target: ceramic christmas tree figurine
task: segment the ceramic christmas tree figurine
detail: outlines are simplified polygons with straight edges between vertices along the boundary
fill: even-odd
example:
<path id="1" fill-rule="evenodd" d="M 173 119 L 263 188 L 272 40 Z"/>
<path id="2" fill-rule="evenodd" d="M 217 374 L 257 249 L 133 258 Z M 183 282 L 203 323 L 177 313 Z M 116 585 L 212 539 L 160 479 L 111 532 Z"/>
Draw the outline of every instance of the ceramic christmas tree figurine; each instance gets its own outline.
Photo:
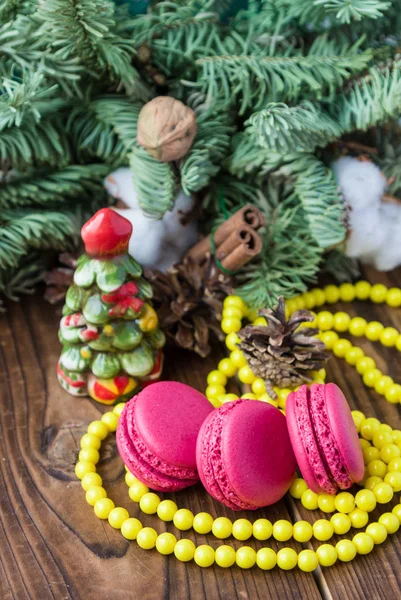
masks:
<path id="1" fill-rule="evenodd" d="M 106 208 L 97 212 L 83 227 L 81 232 L 86 251 L 78 260 L 73 283 L 68 290 L 59 331 L 59 338 L 63 346 L 57 369 L 58 379 L 63 388 L 71 394 L 77 396 L 89 395 L 94 399 L 105 404 L 112 404 L 132 397 L 136 389 L 158 379 L 161 373 L 163 358 L 161 350 L 166 339 L 158 326 L 158 318 L 150 302 L 152 295 L 151 285 L 141 276 L 142 268 L 128 253 L 128 246 L 133 227 L 129 221 L 111 209 Z"/>

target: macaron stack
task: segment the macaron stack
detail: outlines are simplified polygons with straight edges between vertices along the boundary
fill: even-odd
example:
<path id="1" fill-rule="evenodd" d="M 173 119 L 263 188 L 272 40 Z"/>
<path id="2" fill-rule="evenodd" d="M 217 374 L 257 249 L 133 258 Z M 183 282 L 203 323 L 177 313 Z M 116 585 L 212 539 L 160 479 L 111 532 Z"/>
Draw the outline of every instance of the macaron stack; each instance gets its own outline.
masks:
<path id="1" fill-rule="evenodd" d="M 287 492 L 293 479 L 297 463 L 308 485 L 313 491 L 334 494 L 339 489 L 346 489 L 363 477 L 364 469 L 363 458 L 356 430 L 347 401 L 339 388 L 333 384 L 304 386 L 289 396 L 287 402 L 287 419 L 275 406 L 254 400 L 240 399 L 214 409 L 204 396 L 189 386 L 175 382 L 159 382 L 148 387 L 127 403 L 120 418 L 117 433 L 117 443 L 120 454 L 128 469 L 142 482 L 157 491 L 177 491 L 201 481 L 211 496 L 233 510 L 252 510 L 275 503 Z"/>

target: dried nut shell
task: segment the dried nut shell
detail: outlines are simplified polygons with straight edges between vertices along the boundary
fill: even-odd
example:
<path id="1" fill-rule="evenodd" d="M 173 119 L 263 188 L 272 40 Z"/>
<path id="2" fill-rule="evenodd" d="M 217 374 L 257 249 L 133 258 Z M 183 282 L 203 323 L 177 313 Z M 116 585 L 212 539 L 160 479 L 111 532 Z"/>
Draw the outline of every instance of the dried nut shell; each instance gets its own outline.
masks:
<path id="1" fill-rule="evenodd" d="M 191 147 L 197 131 L 196 115 L 193 110 L 174 98 L 166 96 L 159 96 L 144 105 L 139 115 L 137 130 L 137 142 L 147 150 L 151 156 L 161 162 L 169 162 L 183 157 Z"/>

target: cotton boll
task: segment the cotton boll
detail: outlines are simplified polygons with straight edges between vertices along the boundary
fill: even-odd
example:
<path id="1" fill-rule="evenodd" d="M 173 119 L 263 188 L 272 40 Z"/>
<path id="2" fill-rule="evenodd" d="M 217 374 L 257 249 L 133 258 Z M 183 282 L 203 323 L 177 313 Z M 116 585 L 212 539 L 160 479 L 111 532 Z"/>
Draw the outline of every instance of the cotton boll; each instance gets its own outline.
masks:
<path id="1" fill-rule="evenodd" d="M 139 209 L 138 195 L 135 189 L 133 175 L 132 171 L 128 168 L 119 168 L 104 179 L 104 184 L 107 191 L 112 197 L 121 200 L 128 207 L 134 209 Z"/>
<path id="2" fill-rule="evenodd" d="M 387 183 L 385 178 L 378 167 L 374 164 L 368 161 L 361 161 L 356 158 L 350 157 L 342 157 L 331 165 L 345 200 L 349 204 L 352 209 L 357 210 L 368 207 L 375 204 L 378 205 L 387 187 Z"/>
<path id="3" fill-rule="evenodd" d="M 401 205 L 382 202 L 380 209 L 380 228 L 383 232 L 383 242 L 376 254 L 372 262 L 377 269 L 383 271 L 387 271 L 397 267 L 401 264 L 401 245 L 400 241 L 401 235 Z"/>
<path id="4" fill-rule="evenodd" d="M 114 210 L 130 221 L 133 227 L 133 231 L 129 243 L 129 254 L 139 262 L 142 267 L 153 267 L 158 264 L 162 256 L 162 242 L 164 231 L 164 227 L 162 221 L 153 220 L 149 219 L 138 210 L 132 209 L 119 209 L 115 208 Z"/>
<path id="5" fill-rule="evenodd" d="M 188 216 L 194 208 L 194 200 L 182 191 L 180 191 L 176 199 L 172 210 L 165 213 L 163 220 L 165 224 L 165 240 L 179 248 L 184 252 L 196 243 L 198 231 L 197 222 L 193 220 L 187 223 Z"/>

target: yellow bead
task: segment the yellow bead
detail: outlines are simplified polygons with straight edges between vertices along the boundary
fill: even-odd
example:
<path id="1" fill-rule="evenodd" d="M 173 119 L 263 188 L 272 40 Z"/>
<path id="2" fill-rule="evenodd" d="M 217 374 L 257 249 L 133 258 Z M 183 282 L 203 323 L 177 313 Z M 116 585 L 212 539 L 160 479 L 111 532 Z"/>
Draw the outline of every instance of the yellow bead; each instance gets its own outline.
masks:
<path id="1" fill-rule="evenodd" d="M 99 420 L 95 420 L 90 423 L 88 427 L 88 433 L 92 434 L 96 436 L 101 440 L 105 439 L 109 432 L 109 430 L 106 424 Z"/>
<path id="2" fill-rule="evenodd" d="M 228 518 L 224 517 L 219 517 L 214 520 L 212 528 L 212 532 L 215 537 L 219 539 L 225 539 L 231 536 L 232 530 L 232 523 Z"/>
<path id="3" fill-rule="evenodd" d="M 117 428 L 119 418 L 118 417 L 114 412 L 106 412 L 101 418 L 101 422 L 105 424 L 110 432 L 115 432 Z"/>
<path id="4" fill-rule="evenodd" d="M 238 372 L 238 377 L 241 382 L 245 384 L 252 384 L 255 379 L 255 376 L 249 366 L 245 366 L 241 367 Z"/>
<path id="5" fill-rule="evenodd" d="M 397 339 L 396 342 L 395 346 L 397 350 L 401 352 L 401 334 L 400 334 Z"/>
<path id="6" fill-rule="evenodd" d="M 146 514 L 155 514 L 159 505 L 161 501 L 159 496 L 157 494 L 148 492 L 141 497 L 139 504 L 142 511 Z"/>
<path id="7" fill-rule="evenodd" d="M 367 473 L 370 475 L 375 475 L 382 478 L 382 480 L 387 472 L 387 467 L 385 463 L 383 461 L 379 460 L 372 460 L 367 466 Z"/>
<path id="8" fill-rule="evenodd" d="M 397 472 L 401 472 L 401 458 L 393 458 L 388 465 L 388 471 L 391 472 L 395 471 Z"/>
<path id="9" fill-rule="evenodd" d="M 352 302 L 355 298 L 356 295 L 355 286 L 350 283 L 344 283 L 339 286 L 340 298 L 340 300 L 344 302 Z"/>
<path id="10" fill-rule="evenodd" d="M 85 448 L 92 448 L 97 450 L 99 449 L 101 445 L 101 441 L 99 437 L 95 435 L 89 433 L 85 433 L 82 437 L 80 441 L 80 445 L 82 449 Z"/>
<path id="11" fill-rule="evenodd" d="M 389 388 L 385 394 L 385 397 L 387 401 L 393 404 L 398 404 L 401 400 L 401 387 L 399 384 L 395 384 L 390 387 Z"/>
<path id="12" fill-rule="evenodd" d="M 210 546 L 205 544 L 197 547 L 194 554 L 194 560 L 197 565 L 201 567 L 206 568 L 212 566 L 215 560 L 215 550 Z"/>
<path id="13" fill-rule="evenodd" d="M 370 296 L 371 286 L 372 288 L 371 284 L 366 281 L 361 280 L 354 285 L 355 294 L 357 299 L 362 300 L 367 300 Z"/>
<path id="14" fill-rule="evenodd" d="M 253 321 L 253 325 L 256 326 L 267 326 L 267 320 L 263 317 L 258 317 Z"/>
<path id="15" fill-rule="evenodd" d="M 276 521 L 273 525 L 273 535 L 276 540 L 283 542 L 288 540 L 292 537 L 293 529 L 292 525 L 288 520 L 283 519 Z"/>
<path id="16" fill-rule="evenodd" d="M 240 342 L 240 340 L 238 336 L 235 332 L 230 332 L 226 337 L 225 341 L 227 348 L 231 351 L 235 349 Z"/>
<path id="17" fill-rule="evenodd" d="M 230 295 L 232 296 L 227 296 L 224 300 L 223 304 L 224 308 L 233 307 L 239 308 L 242 312 L 244 310 L 245 304 L 242 298 L 238 296 L 234 295 Z"/>
<path id="18" fill-rule="evenodd" d="M 244 356 L 242 351 L 238 349 L 234 349 L 230 354 L 230 359 L 232 363 L 233 364 L 238 368 L 240 368 L 248 364 Z"/>
<path id="19" fill-rule="evenodd" d="M 387 287 L 382 284 L 376 284 L 374 285 L 373 285 L 370 291 L 370 299 L 375 303 L 380 303 L 385 302 L 387 297 L 388 291 Z"/>
<path id="20" fill-rule="evenodd" d="M 259 568 L 263 570 L 271 570 L 276 566 L 277 562 L 277 556 L 274 550 L 267 548 L 261 548 L 256 555 L 256 562 Z"/>
<path id="21" fill-rule="evenodd" d="M 96 501 L 94 508 L 95 515 L 99 518 L 104 520 L 107 519 L 111 511 L 115 508 L 115 504 L 110 498 L 104 497 Z"/>
<path id="22" fill-rule="evenodd" d="M 241 320 L 237 318 L 224 318 L 221 322 L 221 328 L 224 333 L 228 334 L 232 332 L 238 332 L 241 328 Z"/>
<path id="23" fill-rule="evenodd" d="M 333 352 L 336 356 L 341 358 L 345 357 L 346 353 L 352 348 L 352 344 L 349 340 L 340 338 L 340 339 L 335 342 L 333 346 Z"/>
<path id="24" fill-rule="evenodd" d="M 283 548 L 277 552 L 277 564 L 281 569 L 286 570 L 290 570 L 294 568 L 297 564 L 298 558 L 296 551 L 291 548 L 287 547 Z"/>
<path id="25" fill-rule="evenodd" d="M 317 323 L 317 327 L 322 331 L 327 331 L 332 329 L 334 324 L 334 318 L 333 314 L 327 311 L 322 311 L 317 315 L 316 319 Z"/>
<path id="26" fill-rule="evenodd" d="M 334 331 L 324 331 L 321 335 L 321 340 L 325 345 L 328 350 L 332 349 L 334 344 L 339 338 L 338 334 Z"/>
<path id="27" fill-rule="evenodd" d="M 398 519 L 400 524 L 401 522 L 401 504 L 397 504 L 397 505 L 393 507 L 392 511 L 392 515 L 393 513 Z"/>
<path id="28" fill-rule="evenodd" d="M 401 491 L 401 472 L 397 472 L 395 471 L 393 472 L 389 472 L 385 475 L 384 480 L 385 483 L 389 484 L 392 488 L 394 492 L 398 492 Z"/>
<path id="29" fill-rule="evenodd" d="M 369 442 L 368 440 L 363 438 L 359 438 L 360 448 L 361 446 L 362 451 L 367 448 L 371 447 Z M 362 428 L 363 423 L 364 425 L 364 421 L 361 425 L 361 430 Z"/>
<path id="30" fill-rule="evenodd" d="M 373 492 L 375 496 L 378 503 L 383 504 L 390 502 L 393 498 L 394 492 L 391 486 L 387 483 L 379 483 L 374 487 Z"/>
<path id="31" fill-rule="evenodd" d="M 253 532 L 253 528 L 252 524 L 249 520 L 245 519 L 239 519 L 233 522 L 232 529 L 232 534 L 235 538 L 239 540 L 244 541 L 248 539 L 252 536 Z"/>
<path id="32" fill-rule="evenodd" d="M 169 555 L 173 553 L 177 541 L 175 536 L 171 533 L 165 532 L 157 536 L 156 544 L 156 548 L 159 553 L 163 555 Z"/>
<path id="33" fill-rule="evenodd" d="M 324 519 L 318 519 L 313 525 L 313 533 L 315 538 L 320 541 L 326 541 L 331 538 L 334 532 L 332 524 L 328 521 Z"/>
<path id="34" fill-rule="evenodd" d="M 400 526 L 400 523 L 396 515 L 392 513 L 388 512 L 386 512 L 379 517 L 379 523 L 383 525 L 386 529 L 389 534 L 393 534 L 397 532 Z"/>
<path id="35" fill-rule="evenodd" d="M 195 515 L 193 522 L 193 527 L 196 532 L 201 534 L 205 534 L 209 533 L 212 529 L 213 523 L 213 517 L 208 513 L 204 512 L 200 512 Z"/>
<path id="36" fill-rule="evenodd" d="M 364 335 L 367 325 L 367 321 L 363 318 L 359 317 L 356 317 L 352 318 L 349 324 L 349 330 L 350 334 L 356 337 L 360 337 Z"/>
<path id="37" fill-rule="evenodd" d="M 240 568 L 247 569 L 251 568 L 255 565 L 256 561 L 256 553 L 254 549 L 248 546 L 244 546 L 239 548 L 236 552 L 236 563 Z"/>
<path id="38" fill-rule="evenodd" d="M 137 481 L 137 479 L 133 474 L 128 471 L 127 470 L 125 477 L 125 482 L 129 488 L 131 486 Z"/>
<path id="39" fill-rule="evenodd" d="M 121 532 L 124 537 L 129 540 L 135 540 L 139 532 L 142 528 L 142 523 L 138 519 L 134 518 L 129 518 L 124 521 L 121 527 Z"/>
<path id="40" fill-rule="evenodd" d="M 313 534 L 313 530 L 312 526 L 308 521 L 301 520 L 294 523 L 293 528 L 293 536 L 295 540 L 299 542 L 304 543 L 308 541 L 312 538 Z"/>
<path id="41" fill-rule="evenodd" d="M 333 304 L 339 301 L 340 297 L 340 292 L 338 287 L 334 285 L 329 285 L 324 288 L 325 298 L 326 296 L 326 302 L 330 304 Z"/>
<path id="42" fill-rule="evenodd" d="M 360 532 L 353 537 L 352 541 L 356 548 L 358 554 L 367 554 L 371 552 L 374 546 L 373 538 L 365 533 Z"/>
<path id="43" fill-rule="evenodd" d="M 381 460 L 387 464 L 393 459 L 401 456 L 401 450 L 396 444 L 390 443 L 385 445 L 380 449 L 380 456 Z"/>
<path id="44" fill-rule="evenodd" d="M 131 499 L 135 502 L 140 502 L 141 498 L 146 494 L 149 492 L 149 488 L 137 479 L 130 487 L 129 490 L 129 495 Z"/>
<path id="45" fill-rule="evenodd" d="M 318 495 L 308 488 L 301 496 L 301 502 L 304 507 L 309 510 L 316 510 L 318 507 Z"/>
<path id="46" fill-rule="evenodd" d="M 382 373 L 377 369 L 370 369 L 372 370 L 367 370 L 363 375 L 363 381 L 366 386 L 370 388 L 373 388 L 382 375 Z"/>
<path id="47" fill-rule="evenodd" d="M 339 561 L 340 560 L 343 562 L 348 562 L 352 560 L 356 555 L 356 547 L 351 540 L 344 539 L 340 541 L 336 544 L 336 548 Z"/>
<path id="48" fill-rule="evenodd" d="M 107 492 L 103 487 L 96 485 L 89 487 L 86 493 L 85 497 L 86 501 L 89 505 L 93 507 L 99 499 L 108 497 L 107 496 Z"/>
<path id="49" fill-rule="evenodd" d="M 160 519 L 166 522 L 172 521 L 176 512 L 177 512 L 178 508 L 176 503 L 170 500 L 163 500 L 158 504 L 157 509 L 157 514 Z"/>
<path id="50" fill-rule="evenodd" d="M 221 360 L 220 361 L 218 365 L 218 370 L 222 373 L 228 378 L 234 376 L 237 370 L 233 364 L 231 362 L 229 358 L 225 358 Z"/>
<path id="51" fill-rule="evenodd" d="M 266 519 L 262 518 L 256 520 L 253 524 L 253 535 L 256 539 L 264 541 L 268 539 L 272 536 L 273 532 L 273 527 L 271 522 Z"/>
<path id="52" fill-rule="evenodd" d="M 304 300 L 302 296 L 296 296 L 295 299 L 297 310 L 301 310 L 305 309 L 305 304 Z"/>
<path id="53" fill-rule="evenodd" d="M 253 393 L 259 396 L 260 395 L 264 394 L 266 391 L 265 384 L 262 378 L 257 378 L 253 381 L 252 385 L 252 389 Z"/>
<path id="54" fill-rule="evenodd" d="M 356 365 L 357 361 L 364 357 L 364 353 L 362 349 L 358 347 L 354 346 L 352 346 L 352 347 L 348 349 L 344 357 L 347 363 L 353 366 Z"/>
<path id="55" fill-rule="evenodd" d="M 369 520 L 369 516 L 367 511 L 360 508 L 357 508 L 349 514 L 353 528 L 361 528 L 365 526 L 368 522 Z"/>
<path id="56" fill-rule="evenodd" d="M 383 543 L 386 539 L 388 534 L 387 530 L 383 524 L 378 522 L 370 523 L 366 529 L 366 533 L 372 538 L 375 544 L 379 544 Z"/>
<path id="57" fill-rule="evenodd" d="M 114 406 L 113 411 L 113 413 L 117 415 L 119 417 L 121 414 L 125 406 L 125 404 L 126 403 L 122 402 Z"/>
<path id="58" fill-rule="evenodd" d="M 364 485 L 365 489 L 367 489 L 373 491 L 374 488 L 377 484 L 382 482 L 383 481 L 382 478 L 381 478 L 377 476 L 371 476 L 364 480 Z"/>
<path id="59" fill-rule="evenodd" d="M 372 440 L 374 436 L 374 435 L 379 429 L 380 423 L 377 419 L 373 418 L 367 418 L 364 423 L 362 423 L 360 432 L 361 432 L 362 437 L 366 439 L 367 440 Z"/>
<path id="60" fill-rule="evenodd" d="M 242 319 L 243 315 L 242 311 L 238 308 L 231 306 L 232 307 L 227 307 L 223 309 L 222 318 L 224 319 L 231 318 L 238 319 Z"/>
<path id="61" fill-rule="evenodd" d="M 354 497 L 351 493 L 347 492 L 341 492 L 335 496 L 334 500 L 335 508 L 336 510 L 342 513 L 350 513 L 355 507 L 355 501 Z"/>
<path id="62" fill-rule="evenodd" d="M 365 332 L 365 336 L 371 341 L 379 341 L 382 332 L 384 328 L 384 327 L 381 323 L 376 321 L 372 321 L 367 324 Z"/>
<path id="63" fill-rule="evenodd" d="M 352 416 L 353 420 L 358 432 L 360 431 L 360 428 L 362 424 L 365 420 L 366 418 L 364 414 L 360 411 L 355 410 L 353 411 L 352 412 Z"/>
<path id="64" fill-rule="evenodd" d="M 351 520 L 348 514 L 342 513 L 336 513 L 331 517 L 330 522 L 333 528 L 334 533 L 338 535 L 343 535 L 348 532 L 352 525 Z"/>
<path id="65" fill-rule="evenodd" d="M 391 386 L 395 384 L 391 377 L 382 375 L 375 384 L 374 388 L 376 392 L 380 394 L 385 395 Z"/>
<path id="66" fill-rule="evenodd" d="M 319 306 L 323 305 L 326 301 L 326 297 L 325 293 L 322 289 L 318 288 L 313 288 L 310 293 L 313 295 L 314 302 L 314 306 Z"/>
<path id="67" fill-rule="evenodd" d="M 390 327 L 385 327 L 381 333 L 380 338 L 380 342 L 383 346 L 388 347 L 394 347 L 398 338 L 399 334 L 399 333 L 396 328 Z"/>
<path id="68" fill-rule="evenodd" d="M 155 547 L 158 535 L 154 528 L 148 527 L 143 527 L 137 534 L 136 540 L 139 546 L 143 549 L 147 550 L 152 549 Z"/>
<path id="69" fill-rule="evenodd" d="M 75 474 L 80 481 L 84 476 L 85 474 L 90 473 L 95 473 L 96 471 L 96 467 L 94 463 L 86 461 L 79 461 L 75 466 Z"/>
<path id="70" fill-rule="evenodd" d="M 339 332 L 344 332 L 348 330 L 351 321 L 351 317 L 345 312 L 340 311 L 340 312 L 335 313 L 333 318 L 334 320 L 334 329 Z"/>
<path id="71" fill-rule="evenodd" d="M 362 510 L 367 512 L 371 512 L 376 506 L 376 499 L 375 495 L 372 491 L 363 489 L 358 491 L 355 497 L 355 502 L 358 508 Z"/>
<path id="72" fill-rule="evenodd" d="M 318 505 L 319 509 L 326 513 L 331 513 L 335 511 L 335 496 L 330 495 L 325 493 L 322 493 L 318 495 Z"/>
<path id="73" fill-rule="evenodd" d="M 229 568 L 235 563 L 236 559 L 236 554 L 235 549 L 227 545 L 223 545 L 218 547 L 215 551 L 215 561 L 217 565 L 223 568 Z"/>
<path id="74" fill-rule="evenodd" d="M 176 511 L 176 512 L 173 518 L 173 522 L 176 527 L 182 531 L 186 531 L 192 528 L 194 519 L 194 515 L 190 510 L 186 509 L 180 509 Z"/>
<path id="75" fill-rule="evenodd" d="M 82 477 L 81 484 L 82 487 L 86 492 L 90 487 L 95 486 L 102 486 L 102 480 L 101 476 L 97 473 L 93 472 L 88 472 Z"/>
<path id="76" fill-rule="evenodd" d="M 401 289 L 397 288 L 390 288 L 388 291 L 386 301 L 388 305 L 388 306 L 392 307 L 397 308 L 401 306 Z"/>
<path id="77" fill-rule="evenodd" d="M 335 547 L 329 544 L 324 544 L 317 547 L 316 554 L 320 565 L 325 567 L 329 567 L 335 564 L 337 560 L 337 551 Z"/>
<path id="78" fill-rule="evenodd" d="M 121 507 L 116 507 L 111 510 L 108 516 L 108 521 L 111 526 L 116 529 L 121 529 L 123 522 L 129 519 L 129 513 L 125 508 Z"/>
<path id="79" fill-rule="evenodd" d="M 217 370 L 213 370 L 208 374 L 207 379 L 207 384 L 210 385 L 220 385 L 224 387 L 225 386 L 227 382 L 227 378 L 224 374 Z"/>
<path id="80" fill-rule="evenodd" d="M 306 549 L 301 551 L 298 556 L 298 566 L 302 571 L 307 572 L 312 572 L 318 567 L 319 563 L 317 555 L 314 551 Z"/>
<path id="81" fill-rule="evenodd" d="M 396 443 L 401 442 L 401 431 L 399 430 L 393 430 L 392 433 L 393 438 L 393 442 Z"/>
<path id="82" fill-rule="evenodd" d="M 234 401 L 238 399 L 238 395 L 232 393 L 230 394 L 225 394 L 222 398 L 221 396 L 222 403 L 225 403 Z"/>
<path id="83" fill-rule="evenodd" d="M 98 450 L 97 450 L 93 448 L 84 448 L 79 452 L 78 459 L 79 461 L 86 462 L 90 462 L 94 464 L 98 464 L 100 457 Z"/>
<path id="84" fill-rule="evenodd" d="M 213 385 L 208 385 L 206 389 L 205 394 L 208 399 L 217 398 L 220 396 L 224 395 L 226 390 L 225 389 L 222 385 L 215 384 Z"/>
<path id="85" fill-rule="evenodd" d="M 304 491 L 308 489 L 308 487 L 304 479 L 300 478 L 295 478 L 292 483 L 290 487 L 289 491 L 292 497 L 296 499 L 300 499 Z"/>

